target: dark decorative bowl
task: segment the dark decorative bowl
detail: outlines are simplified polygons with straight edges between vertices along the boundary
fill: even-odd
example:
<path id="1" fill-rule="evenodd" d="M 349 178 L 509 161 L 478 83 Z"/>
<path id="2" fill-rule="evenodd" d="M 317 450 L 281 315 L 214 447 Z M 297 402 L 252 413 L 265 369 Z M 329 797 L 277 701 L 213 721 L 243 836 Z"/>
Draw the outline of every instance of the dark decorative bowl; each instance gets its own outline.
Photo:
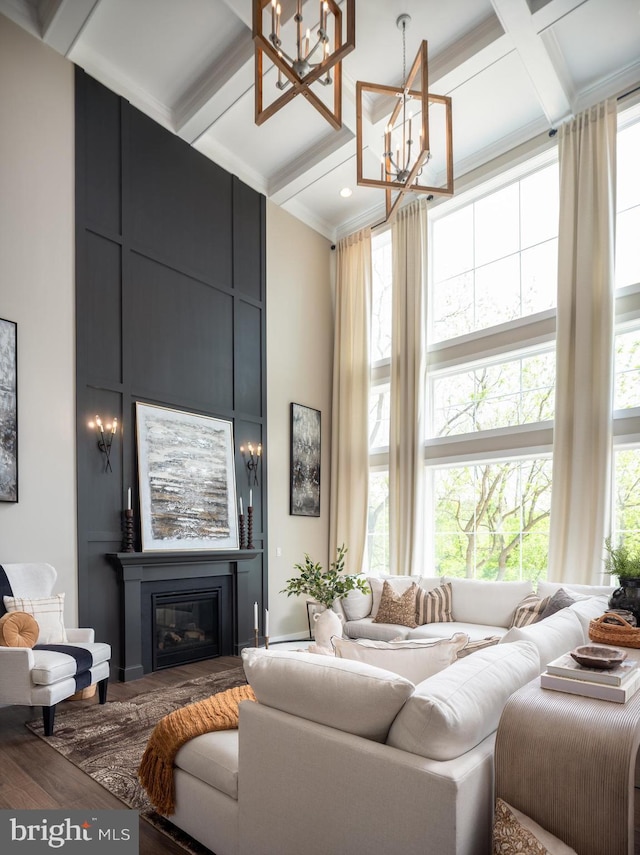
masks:
<path id="1" fill-rule="evenodd" d="M 601 670 L 608 670 L 614 668 L 627 658 L 627 654 L 623 649 L 593 644 L 589 645 L 579 646 L 570 652 L 571 657 L 579 664 L 585 667 L 594 668 Z"/>

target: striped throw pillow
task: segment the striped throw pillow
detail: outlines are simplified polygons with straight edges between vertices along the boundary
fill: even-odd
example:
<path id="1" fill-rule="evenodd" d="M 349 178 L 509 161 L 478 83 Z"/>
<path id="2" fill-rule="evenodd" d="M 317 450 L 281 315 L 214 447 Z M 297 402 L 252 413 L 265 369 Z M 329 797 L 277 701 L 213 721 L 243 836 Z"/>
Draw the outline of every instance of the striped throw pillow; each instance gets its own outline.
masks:
<path id="1" fill-rule="evenodd" d="M 546 607 L 549 601 L 549 597 L 543 599 L 534 593 L 530 593 L 522 600 L 516 608 L 511 622 L 510 627 L 525 627 L 538 621 L 542 612 Z"/>
<path id="2" fill-rule="evenodd" d="M 451 583 L 446 583 L 429 591 L 426 591 L 418 586 L 416 598 L 416 621 L 418 625 L 439 622 L 453 622 L 452 611 L 452 588 Z"/>

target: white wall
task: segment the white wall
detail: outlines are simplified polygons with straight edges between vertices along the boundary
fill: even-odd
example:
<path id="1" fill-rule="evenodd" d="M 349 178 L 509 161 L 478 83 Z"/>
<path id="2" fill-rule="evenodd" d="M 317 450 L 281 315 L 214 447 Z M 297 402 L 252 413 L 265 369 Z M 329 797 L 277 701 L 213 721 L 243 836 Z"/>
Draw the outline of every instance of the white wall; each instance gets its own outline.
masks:
<path id="1" fill-rule="evenodd" d="M 66 593 L 66 622 L 73 626 L 77 617 L 76 576 L 74 282 L 74 89 L 72 64 L 0 15 L 0 293 L 0 316 L 18 323 L 18 453 L 19 503 L 0 503 L 0 562 L 49 561 L 58 571 L 57 591 Z"/>
<path id="2" fill-rule="evenodd" d="M 268 470 L 268 498 L 270 635 L 272 640 L 307 637 L 308 630 L 304 597 L 288 597 L 280 593 L 287 579 L 296 574 L 292 565 L 303 561 L 305 551 L 326 568 L 328 559 L 330 444 L 333 330 L 332 290 L 331 285 L 332 255 L 329 241 L 275 205 L 267 202 L 267 356 L 268 444 L 266 449 Z M 321 516 L 317 518 L 289 516 L 290 443 L 290 405 L 292 401 L 321 410 Z"/>

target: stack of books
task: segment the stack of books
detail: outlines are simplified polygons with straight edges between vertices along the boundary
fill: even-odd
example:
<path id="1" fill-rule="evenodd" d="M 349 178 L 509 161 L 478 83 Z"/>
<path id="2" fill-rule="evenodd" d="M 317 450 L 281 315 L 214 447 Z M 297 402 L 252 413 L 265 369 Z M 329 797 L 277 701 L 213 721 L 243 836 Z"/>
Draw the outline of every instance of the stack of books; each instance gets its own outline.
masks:
<path id="1" fill-rule="evenodd" d="M 621 703 L 625 703 L 640 687 L 640 671 L 639 662 L 634 659 L 627 659 L 612 669 L 604 670 L 584 667 L 579 664 L 567 653 L 549 663 L 540 678 L 541 687 L 558 691 Z"/>

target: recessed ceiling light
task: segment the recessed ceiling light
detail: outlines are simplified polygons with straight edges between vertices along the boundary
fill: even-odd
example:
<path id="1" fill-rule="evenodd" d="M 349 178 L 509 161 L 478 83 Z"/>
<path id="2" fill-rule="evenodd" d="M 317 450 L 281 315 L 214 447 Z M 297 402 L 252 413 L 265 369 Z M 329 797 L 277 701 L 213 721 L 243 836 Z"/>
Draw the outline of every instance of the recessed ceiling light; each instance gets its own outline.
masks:
<path id="1" fill-rule="evenodd" d="M 348 198 L 352 195 L 352 191 L 350 187 L 345 187 L 340 190 L 340 196 L 344 198 Z"/>

